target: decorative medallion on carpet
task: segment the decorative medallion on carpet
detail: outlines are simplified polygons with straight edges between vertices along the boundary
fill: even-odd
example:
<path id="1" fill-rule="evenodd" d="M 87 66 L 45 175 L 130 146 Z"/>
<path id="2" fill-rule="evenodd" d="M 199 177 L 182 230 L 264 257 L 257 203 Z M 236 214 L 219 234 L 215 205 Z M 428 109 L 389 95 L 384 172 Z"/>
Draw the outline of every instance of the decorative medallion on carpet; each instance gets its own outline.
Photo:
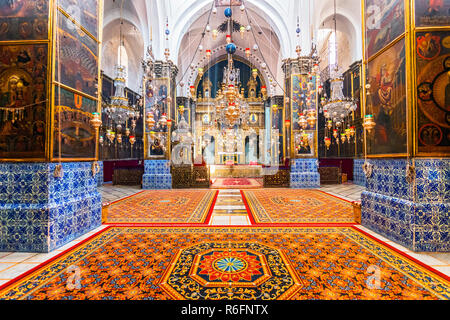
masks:
<path id="1" fill-rule="evenodd" d="M 175 299 L 200 299 L 213 300 L 233 298 L 238 299 L 256 299 L 271 298 L 287 299 L 295 293 L 301 286 L 301 281 L 289 264 L 288 260 L 282 252 L 274 248 L 259 243 L 239 242 L 207 242 L 180 250 L 167 272 L 162 278 L 161 287 Z M 190 269 L 186 268 L 187 261 L 192 262 Z"/>
<path id="2" fill-rule="evenodd" d="M 110 224 L 131 223 L 155 223 L 188 224 L 202 224 L 207 222 L 213 207 L 218 193 L 217 191 L 201 190 L 153 190 L 151 191 L 145 191 L 133 196 L 119 201 L 110 205 L 106 210 L 106 223 Z"/>
<path id="3" fill-rule="evenodd" d="M 391 248 L 350 227 L 293 227 L 289 228 L 243 227 L 171 227 L 111 227 L 19 279 L 0 287 L 0 299 L 139 299 L 190 299 L 194 300 L 211 299 L 258 299 L 263 300 L 278 299 L 450 299 L 450 285 L 449 278 L 417 263 Z"/>
<path id="4" fill-rule="evenodd" d="M 264 224 L 291 223 L 355 223 L 352 204 L 351 203 L 317 190 L 270 189 L 262 189 L 260 190 L 242 191 L 242 195 L 251 214 L 255 222 Z"/>
<path id="5" fill-rule="evenodd" d="M 261 183 L 257 179 L 251 178 L 217 178 L 213 183 L 211 187 L 211 188 L 216 189 L 237 189 L 235 188 L 244 189 L 258 189 L 263 187 Z"/>

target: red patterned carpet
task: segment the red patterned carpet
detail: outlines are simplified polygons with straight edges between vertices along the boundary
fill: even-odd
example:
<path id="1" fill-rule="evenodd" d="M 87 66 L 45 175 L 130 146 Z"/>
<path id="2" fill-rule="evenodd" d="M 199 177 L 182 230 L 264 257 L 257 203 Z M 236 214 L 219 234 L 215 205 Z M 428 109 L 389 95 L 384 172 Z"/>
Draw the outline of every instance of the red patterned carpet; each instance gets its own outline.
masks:
<path id="1" fill-rule="evenodd" d="M 247 178 L 217 178 L 214 182 L 211 187 L 213 189 L 255 189 L 262 188 L 262 184 L 259 180 L 261 179 Z"/>
<path id="2" fill-rule="evenodd" d="M 28 274 L 0 288 L 0 299 L 140 299 L 187 299 L 192 300 L 215 299 L 263 300 L 282 299 L 368 299 L 450 299 L 450 283 L 448 277 L 437 274 L 356 230 L 348 227 L 294 228 L 240 228 L 236 227 L 224 228 L 193 227 L 189 228 L 111 227 Z"/>
<path id="3" fill-rule="evenodd" d="M 131 197 L 126 198 L 112 204 L 104 210 L 106 224 L 118 224 L 129 223 L 133 224 L 140 223 L 145 223 L 196 224 L 200 224 L 207 223 L 217 197 L 218 191 L 202 190 L 158 190 L 154 191 L 145 191 Z"/>
<path id="4" fill-rule="evenodd" d="M 312 223 L 355 223 L 352 204 L 348 201 L 338 198 L 317 190 L 276 189 L 262 189 L 258 190 L 243 190 L 242 193 L 248 209 L 253 218 L 255 223 L 259 224 Z"/>

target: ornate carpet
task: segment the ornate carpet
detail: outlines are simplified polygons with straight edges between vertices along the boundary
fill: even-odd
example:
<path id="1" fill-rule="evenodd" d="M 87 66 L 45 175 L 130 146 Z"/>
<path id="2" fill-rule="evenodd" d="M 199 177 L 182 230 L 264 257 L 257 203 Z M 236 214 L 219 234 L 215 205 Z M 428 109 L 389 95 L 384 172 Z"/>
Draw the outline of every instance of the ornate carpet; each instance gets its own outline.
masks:
<path id="1" fill-rule="evenodd" d="M 149 227 L 110 227 L 27 274 L 0 288 L 0 299 L 159 299 L 190 299 L 195 300 L 210 299 L 239 300 L 302 299 L 450 299 L 449 277 L 435 273 L 391 248 L 350 227 L 286 228 L 238 227 L 222 228 L 193 227 L 177 228 Z"/>
<path id="2" fill-rule="evenodd" d="M 262 188 L 262 184 L 256 179 L 250 178 L 217 178 L 212 185 L 211 188 L 216 189 L 255 189 Z"/>
<path id="3" fill-rule="evenodd" d="M 154 191 L 145 191 L 128 198 L 126 198 L 112 204 L 103 211 L 106 216 L 105 223 L 110 224 L 125 224 L 147 223 L 151 224 L 155 223 L 186 224 L 200 224 L 207 223 L 219 191 L 201 190 L 156 190 Z"/>
<path id="4" fill-rule="evenodd" d="M 241 191 L 248 210 L 255 223 L 260 224 L 309 223 L 355 223 L 352 204 L 346 201 L 317 190 L 277 189 L 260 189 L 262 190 Z"/>

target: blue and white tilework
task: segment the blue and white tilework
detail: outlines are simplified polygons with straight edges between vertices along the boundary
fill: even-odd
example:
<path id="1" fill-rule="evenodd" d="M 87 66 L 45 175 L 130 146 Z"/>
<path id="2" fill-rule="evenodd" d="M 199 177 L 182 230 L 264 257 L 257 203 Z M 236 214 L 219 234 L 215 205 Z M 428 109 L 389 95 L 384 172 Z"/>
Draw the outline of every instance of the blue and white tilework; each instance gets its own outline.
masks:
<path id="1" fill-rule="evenodd" d="M 102 161 L 98 161 L 99 167 L 99 172 L 96 177 L 97 182 L 97 186 L 99 187 L 103 186 L 104 182 L 104 165 Z"/>
<path id="2" fill-rule="evenodd" d="M 364 186 L 366 186 L 366 177 L 362 167 L 365 161 L 364 159 L 354 159 L 353 168 L 353 183 L 357 185 Z"/>
<path id="3" fill-rule="evenodd" d="M 101 196 L 97 189 L 97 179 L 92 173 L 92 164 L 88 162 L 62 163 L 63 174 L 61 178 L 54 177 L 55 163 L 0 163 L 0 251 L 45 252 L 50 252 L 101 225 Z"/>
<path id="4" fill-rule="evenodd" d="M 168 189 L 172 189 L 172 178 L 170 170 L 170 160 L 146 160 L 144 163 L 145 172 L 144 172 L 142 185 L 144 190 Z"/>
<path id="5" fill-rule="evenodd" d="M 414 251 L 450 251 L 449 221 L 450 203 L 450 159 L 416 159 L 409 161 L 416 171 L 414 183 L 409 183 L 406 178 L 407 159 L 390 159 L 388 160 L 368 160 L 373 166 L 373 175 L 367 179 L 366 191 L 361 195 L 362 207 L 362 224 L 394 241 L 398 242 Z"/>
<path id="6" fill-rule="evenodd" d="M 320 175 L 318 172 L 318 159 L 293 159 L 291 165 L 290 184 L 291 188 L 299 189 L 304 188 L 310 189 L 311 188 L 320 188 Z"/>

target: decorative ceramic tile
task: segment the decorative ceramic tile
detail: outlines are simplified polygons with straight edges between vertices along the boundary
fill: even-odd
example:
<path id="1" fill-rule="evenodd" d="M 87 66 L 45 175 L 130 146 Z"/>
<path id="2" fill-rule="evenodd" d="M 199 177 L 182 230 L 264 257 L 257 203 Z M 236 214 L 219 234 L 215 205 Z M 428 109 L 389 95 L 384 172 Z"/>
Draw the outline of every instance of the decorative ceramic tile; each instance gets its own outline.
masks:
<path id="1" fill-rule="evenodd" d="M 0 251 L 13 251 L 46 252 L 53 250 L 100 225 L 101 221 L 101 196 L 97 189 L 97 179 L 92 173 L 92 164 L 88 162 L 62 163 L 62 177 L 54 177 L 55 168 L 59 164 L 53 163 L 0 163 Z"/>
<path id="2" fill-rule="evenodd" d="M 365 161 L 364 159 L 354 159 L 353 170 L 353 183 L 362 186 L 366 186 L 366 176 L 363 170 L 363 167 L 362 167 Z"/>
<path id="3" fill-rule="evenodd" d="M 170 160 L 147 160 L 144 162 L 145 172 L 143 176 L 143 189 L 146 190 L 157 189 L 155 190 L 168 189 L 172 189 L 172 177 L 170 171 Z"/>
<path id="4" fill-rule="evenodd" d="M 98 161 L 98 162 L 100 169 L 96 179 L 97 181 L 97 186 L 99 187 L 103 186 L 104 182 L 104 165 L 102 161 Z"/>
<path id="5" fill-rule="evenodd" d="M 450 251 L 449 225 L 450 199 L 450 159 L 414 159 L 410 163 L 416 170 L 408 183 L 406 167 L 408 163 L 406 159 L 384 159 L 382 160 L 368 160 L 373 166 L 373 175 L 367 179 L 367 191 L 362 194 L 362 224 L 392 240 L 400 243 L 415 251 Z"/>
<path id="6" fill-rule="evenodd" d="M 290 184 L 291 188 L 320 188 L 320 175 L 318 172 L 318 159 L 296 159 L 292 160 L 291 167 L 291 175 Z"/>

